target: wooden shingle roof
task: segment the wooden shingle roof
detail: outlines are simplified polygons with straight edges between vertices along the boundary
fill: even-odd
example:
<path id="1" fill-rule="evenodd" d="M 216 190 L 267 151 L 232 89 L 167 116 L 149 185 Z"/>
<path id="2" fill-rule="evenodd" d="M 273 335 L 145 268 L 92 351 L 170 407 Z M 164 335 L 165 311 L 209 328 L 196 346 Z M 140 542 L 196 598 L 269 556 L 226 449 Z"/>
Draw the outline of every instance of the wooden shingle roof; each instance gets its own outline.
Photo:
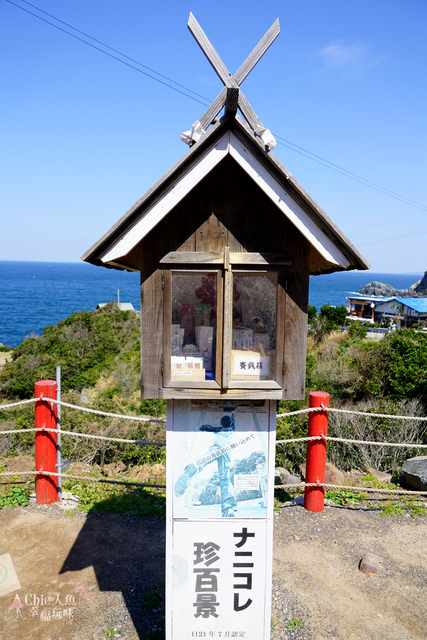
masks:
<path id="1" fill-rule="evenodd" d="M 305 237 L 310 245 L 310 273 L 316 274 L 355 269 L 370 269 L 370 264 L 274 155 L 240 116 L 226 115 L 209 129 L 159 181 L 122 216 L 82 257 L 84 261 L 108 267 L 140 271 L 140 254 L 137 249 L 146 236 L 208 173 L 228 156 L 232 157 L 275 205 Z"/>

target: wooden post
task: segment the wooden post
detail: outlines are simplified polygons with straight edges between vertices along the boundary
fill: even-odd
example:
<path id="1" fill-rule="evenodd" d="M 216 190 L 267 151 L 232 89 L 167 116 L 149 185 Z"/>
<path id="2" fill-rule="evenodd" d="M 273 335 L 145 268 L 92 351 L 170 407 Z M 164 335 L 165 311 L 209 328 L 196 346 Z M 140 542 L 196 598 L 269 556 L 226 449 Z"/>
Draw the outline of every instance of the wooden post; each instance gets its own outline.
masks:
<path id="1" fill-rule="evenodd" d="M 49 380 L 43 380 L 35 383 L 35 394 L 36 398 L 44 398 L 38 400 L 35 404 L 35 428 L 50 429 L 56 429 L 57 425 L 57 406 L 46 401 L 45 398 L 52 398 L 56 399 L 57 389 L 57 385 L 55 381 Z M 43 471 L 56 473 L 57 469 L 56 465 L 57 459 L 57 434 L 52 432 L 42 431 L 36 431 L 35 440 L 35 454 L 36 472 Z M 58 500 L 58 476 L 48 476 L 38 473 L 36 476 L 36 502 L 41 505 L 50 504 Z"/>
<path id="2" fill-rule="evenodd" d="M 306 483 L 311 483 L 324 484 L 325 480 L 326 460 L 326 441 L 328 422 L 328 411 L 323 411 L 309 412 L 308 436 L 325 436 L 320 440 L 316 440 L 308 441 L 307 446 L 306 471 Z M 319 486 L 317 487 L 306 487 L 304 494 L 304 508 L 309 511 L 314 512 L 321 512 L 324 508 L 324 487 Z M 329 407 L 329 394 L 324 392 L 310 392 L 309 397 L 309 407 L 314 408 L 322 406 Z"/>

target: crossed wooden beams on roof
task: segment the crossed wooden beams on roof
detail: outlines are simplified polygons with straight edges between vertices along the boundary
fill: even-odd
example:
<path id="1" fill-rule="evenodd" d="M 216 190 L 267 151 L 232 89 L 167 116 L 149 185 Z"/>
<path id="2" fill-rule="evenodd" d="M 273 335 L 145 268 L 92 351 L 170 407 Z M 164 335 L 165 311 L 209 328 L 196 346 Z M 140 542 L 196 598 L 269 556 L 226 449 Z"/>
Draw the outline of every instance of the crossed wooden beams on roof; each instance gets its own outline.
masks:
<path id="1" fill-rule="evenodd" d="M 241 84 L 280 33 L 279 19 L 277 19 L 233 76 L 229 71 L 191 12 L 187 26 L 215 71 L 225 86 L 218 96 L 200 119 L 193 124 L 191 130 L 182 134 L 181 139 L 188 144 L 192 145 L 200 139 L 207 128 L 217 116 L 224 106 L 227 113 L 235 114 L 238 107 L 253 130 L 262 140 L 266 147 L 273 149 L 276 142 L 270 131 L 264 127 L 244 95 L 240 88 Z"/>

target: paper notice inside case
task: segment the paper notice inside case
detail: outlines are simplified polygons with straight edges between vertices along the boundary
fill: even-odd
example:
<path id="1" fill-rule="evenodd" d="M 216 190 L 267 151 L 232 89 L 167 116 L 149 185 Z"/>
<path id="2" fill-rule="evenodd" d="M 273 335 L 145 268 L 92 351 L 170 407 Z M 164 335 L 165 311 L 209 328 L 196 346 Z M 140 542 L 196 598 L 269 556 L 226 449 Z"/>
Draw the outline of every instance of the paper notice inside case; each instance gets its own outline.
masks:
<path id="1" fill-rule="evenodd" d="M 262 355 L 253 351 L 239 350 L 232 350 L 232 375 L 238 377 L 244 376 L 245 378 L 252 379 L 261 379 L 269 377 L 270 357 Z"/>
<path id="2" fill-rule="evenodd" d="M 234 474 L 234 488 L 236 492 L 242 491 L 259 490 L 259 474 Z"/>

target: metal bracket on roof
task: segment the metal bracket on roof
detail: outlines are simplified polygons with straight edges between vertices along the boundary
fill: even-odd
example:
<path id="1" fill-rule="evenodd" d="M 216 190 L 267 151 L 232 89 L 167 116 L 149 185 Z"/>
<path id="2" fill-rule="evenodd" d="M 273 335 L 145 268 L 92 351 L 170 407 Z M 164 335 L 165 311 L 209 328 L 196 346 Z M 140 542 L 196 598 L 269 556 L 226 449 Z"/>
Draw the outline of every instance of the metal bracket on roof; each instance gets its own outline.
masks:
<path id="1" fill-rule="evenodd" d="M 215 71 L 225 86 L 217 97 L 200 119 L 193 124 L 191 130 L 183 133 L 180 138 L 190 146 L 200 139 L 208 127 L 225 105 L 227 114 L 235 114 L 238 107 L 256 135 L 260 137 L 267 148 L 273 149 L 276 144 L 276 140 L 268 129 L 264 127 L 241 90 L 240 85 L 280 33 L 280 27 L 278 18 L 236 72 L 234 76 L 230 73 L 204 32 L 191 12 L 187 26 Z"/>

